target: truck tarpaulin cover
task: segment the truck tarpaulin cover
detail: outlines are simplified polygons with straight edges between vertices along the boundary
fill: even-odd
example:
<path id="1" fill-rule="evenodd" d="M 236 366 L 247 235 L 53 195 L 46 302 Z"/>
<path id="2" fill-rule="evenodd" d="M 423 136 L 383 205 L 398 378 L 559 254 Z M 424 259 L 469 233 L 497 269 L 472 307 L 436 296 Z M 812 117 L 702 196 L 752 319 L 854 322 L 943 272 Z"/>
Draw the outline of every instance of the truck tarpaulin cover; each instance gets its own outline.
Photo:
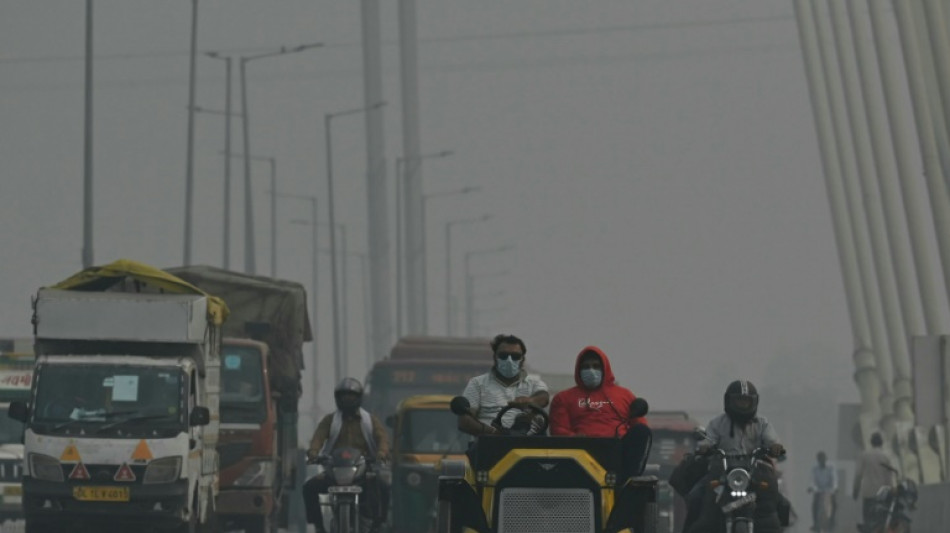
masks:
<path id="1" fill-rule="evenodd" d="M 240 273 L 209 266 L 169 267 L 168 272 L 224 300 L 232 314 L 222 327 L 224 337 L 252 338 L 247 330 L 246 323 L 267 323 L 271 328 L 260 337 L 253 336 L 270 347 L 270 360 L 269 367 L 271 383 L 279 392 L 293 394 L 296 398 L 300 393 L 300 374 L 304 367 L 302 349 L 302 343 L 313 340 L 306 304 L 306 291 L 300 283 Z"/>
<path id="2" fill-rule="evenodd" d="M 208 319 L 213 323 L 220 326 L 229 316 L 229 308 L 222 299 L 211 295 L 186 281 L 155 267 L 127 259 L 121 259 L 106 265 L 89 267 L 52 286 L 53 289 L 102 292 L 119 289 L 123 292 L 165 292 L 177 294 L 193 294 L 206 296 L 208 300 Z"/>

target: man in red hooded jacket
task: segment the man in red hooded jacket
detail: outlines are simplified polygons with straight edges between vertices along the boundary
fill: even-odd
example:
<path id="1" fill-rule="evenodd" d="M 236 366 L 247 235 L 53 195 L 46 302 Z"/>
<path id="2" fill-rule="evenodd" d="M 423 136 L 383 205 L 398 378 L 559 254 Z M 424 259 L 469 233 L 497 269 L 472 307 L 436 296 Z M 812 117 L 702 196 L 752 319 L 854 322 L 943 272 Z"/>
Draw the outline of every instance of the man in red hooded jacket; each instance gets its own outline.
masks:
<path id="1" fill-rule="evenodd" d="M 550 409 L 550 430 L 552 435 L 563 436 L 610 437 L 622 439 L 623 465 L 618 481 L 622 483 L 630 477 L 642 474 L 652 441 L 652 434 L 644 418 L 631 418 L 631 404 L 636 398 L 630 390 L 616 384 L 609 360 L 604 352 L 595 346 L 587 346 L 577 355 L 574 374 L 576 386 L 560 392 L 553 397 Z"/>

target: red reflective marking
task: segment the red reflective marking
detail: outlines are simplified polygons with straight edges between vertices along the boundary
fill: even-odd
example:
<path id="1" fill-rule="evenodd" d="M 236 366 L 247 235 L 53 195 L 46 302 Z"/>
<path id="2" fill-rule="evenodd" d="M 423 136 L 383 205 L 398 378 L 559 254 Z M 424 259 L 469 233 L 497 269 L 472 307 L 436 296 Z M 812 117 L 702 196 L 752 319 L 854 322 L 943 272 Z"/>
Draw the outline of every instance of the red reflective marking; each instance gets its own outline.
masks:
<path id="1" fill-rule="evenodd" d="M 89 480 L 90 478 L 88 471 L 82 463 L 77 463 L 69 475 L 69 479 L 74 480 Z"/>
<path id="2" fill-rule="evenodd" d="M 117 481 L 131 482 L 137 480 L 132 470 L 127 464 L 123 463 L 114 476 L 114 480 Z"/>

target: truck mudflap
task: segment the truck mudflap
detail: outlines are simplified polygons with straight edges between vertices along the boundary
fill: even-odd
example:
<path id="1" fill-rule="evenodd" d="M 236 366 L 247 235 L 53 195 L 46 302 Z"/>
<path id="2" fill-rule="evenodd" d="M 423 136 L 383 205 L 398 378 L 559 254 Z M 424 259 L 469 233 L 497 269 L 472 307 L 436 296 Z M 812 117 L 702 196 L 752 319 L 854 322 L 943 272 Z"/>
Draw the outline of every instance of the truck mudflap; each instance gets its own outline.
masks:
<path id="1" fill-rule="evenodd" d="M 81 486 L 73 483 L 41 481 L 26 476 L 23 480 L 23 511 L 31 522 L 56 523 L 69 522 L 73 520 L 88 521 L 106 520 L 111 523 L 122 522 L 148 523 L 163 526 L 181 524 L 189 495 L 189 489 L 187 479 L 165 484 L 124 486 L 129 490 L 129 500 L 120 502 L 98 501 L 79 501 L 74 495 L 74 488 Z M 122 487 L 114 484 L 98 484 L 105 487 Z"/>
<path id="2" fill-rule="evenodd" d="M 220 490 L 216 499 L 215 510 L 220 515 L 254 515 L 265 516 L 271 514 L 275 508 L 274 491 L 266 489 L 226 489 Z"/>

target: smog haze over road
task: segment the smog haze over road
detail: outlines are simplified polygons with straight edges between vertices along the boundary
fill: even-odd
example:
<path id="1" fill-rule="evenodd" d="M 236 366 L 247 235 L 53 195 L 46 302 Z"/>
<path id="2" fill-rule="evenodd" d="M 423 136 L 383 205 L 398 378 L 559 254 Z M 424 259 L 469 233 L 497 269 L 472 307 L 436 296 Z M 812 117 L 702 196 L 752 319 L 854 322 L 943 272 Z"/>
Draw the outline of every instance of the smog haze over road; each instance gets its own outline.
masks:
<path id="1" fill-rule="evenodd" d="M 527 340 L 529 364 L 545 372 L 570 372 L 578 349 L 596 343 L 610 356 L 619 381 L 658 408 L 718 410 L 726 383 L 743 376 L 761 385 L 763 413 L 780 408 L 770 402 L 770 386 L 787 398 L 815 392 L 829 402 L 856 401 L 851 358 L 852 342 L 792 7 L 788 0 L 625 1 L 526 0 L 490 3 L 455 0 L 418 0 L 421 152 L 453 151 L 453 156 L 424 162 L 423 188 L 430 193 L 473 186 L 481 191 L 431 201 L 427 216 L 430 331 L 444 334 L 444 227 L 451 220 L 492 214 L 489 221 L 453 228 L 453 292 L 461 297 L 464 252 L 511 244 L 511 251 L 472 258 L 480 335 L 513 332 Z M 7 2 L 0 9 L 0 115 L 3 207 L 0 211 L 4 274 L 0 279 L 0 335 L 30 335 L 30 298 L 38 287 L 58 281 L 81 268 L 82 227 L 84 3 L 75 1 Z M 95 0 L 94 87 L 95 264 L 125 257 L 160 266 L 181 265 L 184 212 L 190 1 Z M 276 158 L 279 192 L 320 197 L 321 220 L 327 220 L 323 115 L 363 105 L 359 2 L 200 0 L 197 49 L 239 56 L 318 41 L 325 47 L 248 64 L 251 153 Z M 195 222 L 193 262 L 221 266 L 224 119 L 200 112 L 195 118 Z M 355 117 L 333 123 L 337 219 L 347 226 L 351 251 L 367 251 L 364 120 Z M 311 227 L 293 223 L 311 217 L 307 201 L 281 198 L 278 211 L 278 276 L 311 284 Z M 385 145 L 388 178 L 402 149 L 396 2 L 382 2 Z M 270 276 L 268 169 L 255 162 L 253 180 L 258 270 Z M 198 56 L 196 105 L 224 109 L 224 63 Z M 352 281 L 349 336 L 352 374 L 364 375 L 363 298 L 358 281 Z M 232 268 L 241 268 L 243 216 L 242 168 L 238 161 L 232 167 Z M 319 350 L 330 354 L 329 261 L 322 254 Z M 234 121 L 233 150 L 240 153 L 240 124 Z M 324 407 L 330 407 L 329 378 L 322 379 Z M 319 371 L 330 374 L 333 359 L 324 356 Z"/>

